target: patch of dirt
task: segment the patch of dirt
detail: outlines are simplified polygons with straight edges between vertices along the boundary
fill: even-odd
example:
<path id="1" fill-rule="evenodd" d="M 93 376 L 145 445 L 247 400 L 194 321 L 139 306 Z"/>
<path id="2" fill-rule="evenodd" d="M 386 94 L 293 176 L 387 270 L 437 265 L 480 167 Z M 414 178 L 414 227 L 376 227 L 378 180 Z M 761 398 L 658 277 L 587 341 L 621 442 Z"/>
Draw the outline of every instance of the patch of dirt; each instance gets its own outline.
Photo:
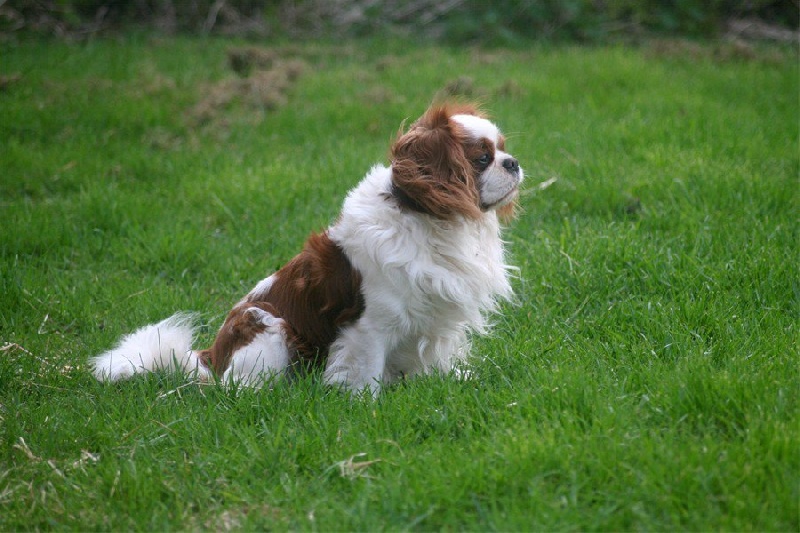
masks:
<path id="1" fill-rule="evenodd" d="M 368 88 L 361 94 L 360 99 L 365 102 L 374 105 L 379 105 L 403 103 L 405 100 L 391 89 L 380 85 L 376 85 Z"/>
<path id="2" fill-rule="evenodd" d="M 280 50 L 248 46 L 228 49 L 228 66 L 239 77 L 225 79 L 206 87 L 205 95 L 189 112 L 189 120 L 194 125 L 203 125 L 226 120 L 226 116 L 234 105 L 242 106 L 248 114 L 254 112 L 259 116 L 263 116 L 264 112 L 272 111 L 287 104 L 289 91 L 300 77 L 308 68 L 308 64 L 302 59 L 284 56 Z"/>
<path id="3" fill-rule="evenodd" d="M 227 49 L 228 66 L 235 72 L 241 76 L 246 77 L 254 70 L 267 70 L 271 69 L 276 61 L 280 60 L 281 51 L 275 49 L 271 49 L 254 46 L 246 46 L 242 47 L 235 47 Z"/>
<path id="4" fill-rule="evenodd" d="M 485 97 L 485 92 L 477 87 L 473 78 L 468 76 L 461 76 L 446 83 L 444 87 L 437 92 L 437 100 L 442 99 L 446 99 L 452 97 L 465 97 L 470 98 Z"/>
<path id="5" fill-rule="evenodd" d="M 445 84 L 436 94 L 435 100 L 440 100 L 452 98 L 463 98 L 480 102 L 502 99 L 506 100 L 519 98 L 525 96 L 525 90 L 519 83 L 512 79 L 506 80 L 498 86 L 491 89 L 477 85 L 474 79 L 469 76 L 459 76 Z"/>
<path id="6" fill-rule="evenodd" d="M 7 75 L 0 75 L 0 92 L 6 92 L 10 87 L 18 82 L 22 79 L 22 74 L 18 73 Z"/>

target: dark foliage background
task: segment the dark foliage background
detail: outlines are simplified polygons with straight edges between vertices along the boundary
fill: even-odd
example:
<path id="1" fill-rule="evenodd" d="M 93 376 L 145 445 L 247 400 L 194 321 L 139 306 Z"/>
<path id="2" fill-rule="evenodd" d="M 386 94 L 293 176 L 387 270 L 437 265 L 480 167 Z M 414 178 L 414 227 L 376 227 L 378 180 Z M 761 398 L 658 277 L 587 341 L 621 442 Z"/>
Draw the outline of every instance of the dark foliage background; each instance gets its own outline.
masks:
<path id="1" fill-rule="evenodd" d="M 394 0 L 0 0 L 0 31 L 4 36 L 33 33 L 75 37 L 142 26 L 166 33 L 215 33 L 248 36 L 303 37 L 340 37 L 382 35 L 388 33 L 418 36 L 442 41 L 508 44 L 523 40 L 568 40 L 589 42 L 669 33 L 695 37 L 711 37 L 730 32 L 758 38 L 795 41 L 800 15 L 800 0 Z"/>

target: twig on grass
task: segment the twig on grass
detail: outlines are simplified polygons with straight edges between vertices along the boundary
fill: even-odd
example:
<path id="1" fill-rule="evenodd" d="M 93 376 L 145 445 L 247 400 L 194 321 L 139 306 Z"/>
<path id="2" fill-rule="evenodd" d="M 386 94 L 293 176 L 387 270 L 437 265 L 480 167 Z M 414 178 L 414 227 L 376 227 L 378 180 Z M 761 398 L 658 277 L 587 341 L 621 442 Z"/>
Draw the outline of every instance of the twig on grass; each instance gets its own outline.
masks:
<path id="1" fill-rule="evenodd" d="M 554 176 L 538 184 L 537 187 L 540 190 L 544 190 L 548 188 L 552 185 L 557 181 L 558 181 L 558 177 Z"/>
<path id="2" fill-rule="evenodd" d="M 23 452 L 23 453 L 28 459 L 32 461 L 37 462 L 41 461 L 41 458 L 35 455 L 25 441 L 23 437 L 19 437 L 19 443 L 13 445 L 13 448 L 17 449 Z"/>
<path id="3" fill-rule="evenodd" d="M 0 352 L 4 352 L 8 351 L 12 349 L 17 349 L 29 355 L 34 355 L 30 351 L 26 349 L 22 346 L 16 343 L 8 342 L 0 348 Z"/>
<path id="4" fill-rule="evenodd" d="M 164 392 L 160 393 L 156 398 L 158 401 L 174 394 L 177 394 L 180 399 L 180 393 L 182 389 L 193 386 L 198 386 L 198 389 L 200 389 L 202 395 L 202 386 L 211 384 L 207 383 L 197 380 L 193 380 L 181 385 L 180 385 L 174 389 Z"/>
<path id="5" fill-rule="evenodd" d="M 352 479 L 360 477 L 369 477 L 364 470 L 370 466 L 383 460 L 379 459 L 368 461 L 355 461 L 355 459 L 366 456 L 367 454 L 363 452 L 361 453 L 355 454 L 347 459 L 335 463 L 324 472 L 327 473 L 336 468 L 338 468 L 340 476 L 345 478 Z"/>
<path id="6" fill-rule="evenodd" d="M 44 329 L 46 324 L 49 319 L 49 313 L 47 313 L 41 323 L 37 331 L 38 334 L 41 335 L 46 333 Z"/>

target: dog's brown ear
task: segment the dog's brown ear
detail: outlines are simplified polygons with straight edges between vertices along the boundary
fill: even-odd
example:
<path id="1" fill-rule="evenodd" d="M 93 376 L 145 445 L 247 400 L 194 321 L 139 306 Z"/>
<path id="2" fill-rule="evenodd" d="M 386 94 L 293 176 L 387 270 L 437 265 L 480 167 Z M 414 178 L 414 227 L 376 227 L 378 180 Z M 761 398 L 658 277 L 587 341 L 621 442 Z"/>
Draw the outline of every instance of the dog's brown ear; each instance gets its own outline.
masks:
<path id="1" fill-rule="evenodd" d="M 398 138 L 392 147 L 392 177 L 393 193 L 403 207 L 447 220 L 459 215 L 472 219 L 480 217 L 479 196 L 472 166 L 465 156 L 463 146 L 466 140 L 460 126 L 450 120 L 450 110 L 445 106 L 434 106 L 413 125 L 409 131 Z"/>

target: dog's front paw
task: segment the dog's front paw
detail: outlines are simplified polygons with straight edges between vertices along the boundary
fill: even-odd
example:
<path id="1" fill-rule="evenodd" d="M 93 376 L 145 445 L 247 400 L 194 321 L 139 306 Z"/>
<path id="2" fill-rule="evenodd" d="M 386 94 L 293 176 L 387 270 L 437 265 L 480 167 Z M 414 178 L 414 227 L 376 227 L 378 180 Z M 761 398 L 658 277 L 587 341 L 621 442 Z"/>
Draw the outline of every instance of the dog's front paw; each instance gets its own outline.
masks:
<path id="1" fill-rule="evenodd" d="M 325 371 L 324 379 L 326 384 L 335 387 L 357 392 L 369 393 L 374 397 L 380 392 L 381 386 L 380 378 L 367 375 L 363 373 L 344 368 L 330 368 Z"/>

